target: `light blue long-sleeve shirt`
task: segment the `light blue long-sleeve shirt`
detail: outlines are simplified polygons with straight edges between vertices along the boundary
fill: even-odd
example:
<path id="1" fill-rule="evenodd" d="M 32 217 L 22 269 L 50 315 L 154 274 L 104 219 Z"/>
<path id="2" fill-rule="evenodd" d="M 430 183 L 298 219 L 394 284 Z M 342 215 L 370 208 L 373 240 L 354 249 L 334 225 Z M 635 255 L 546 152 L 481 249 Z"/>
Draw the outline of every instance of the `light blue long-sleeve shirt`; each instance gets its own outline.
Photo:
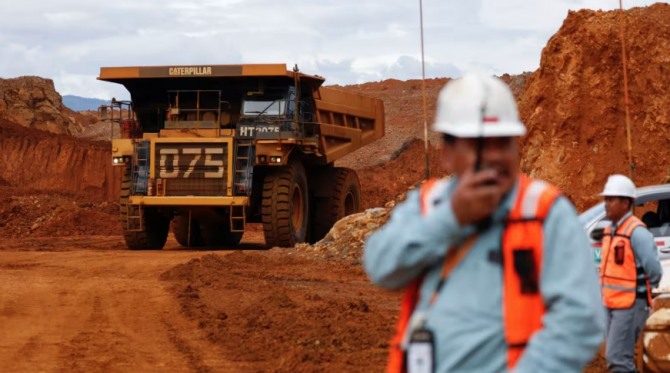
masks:
<path id="1" fill-rule="evenodd" d="M 647 229 L 643 227 L 636 227 L 631 234 L 631 243 L 637 267 L 641 267 L 648 278 L 652 288 L 658 287 L 663 271 L 659 260 L 657 247 L 652 233 Z M 618 226 L 630 216 L 632 215 L 632 212 L 628 212 L 616 223 L 611 226 L 612 232 L 616 232 Z M 638 288 L 638 291 L 644 292 L 645 288 Z"/>
<path id="2" fill-rule="evenodd" d="M 364 253 L 365 269 L 373 282 L 385 288 L 396 289 L 402 288 L 418 275 L 427 272 L 420 291 L 421 298 L 416 310 L 426 312 L 426 324 L 435 334 L 436 372 L 505 372 L 507 361 L 502 314 L 502 265 L 489 259 L 489 251 L 500 251 L 504 220 L 511 209 L 517 190 L 517 185 L 493 214 L 491 227 L 480 233 L 469 253 L 453 271 L 442 288 L 434 304 L 428 308 L 428 299 L 436 288 L 447 248 L 462 241 L 476 230 L 473 226 L 458 226 L 450 202 L 456 180 L 451 180 L 440 201 L 428 215 L 422 217 L 418 191 L 409 192 L 406 201 L 395 207 L 389 222 L 368 238 Z M 586 363 L 590 361 L 603 341 L 605 328 L 605 315 L 600 293 L 598 280 L 586 234 L 579 222 L 573 207 L 564 197 L 560 197 L 552 207 L 544 223 L 544 252 L 540 283 L 540 291 L 547 308 L 543 320 L 543 328 L 532 337 L 515 368 L 514 372 L 581 372 Z"/>

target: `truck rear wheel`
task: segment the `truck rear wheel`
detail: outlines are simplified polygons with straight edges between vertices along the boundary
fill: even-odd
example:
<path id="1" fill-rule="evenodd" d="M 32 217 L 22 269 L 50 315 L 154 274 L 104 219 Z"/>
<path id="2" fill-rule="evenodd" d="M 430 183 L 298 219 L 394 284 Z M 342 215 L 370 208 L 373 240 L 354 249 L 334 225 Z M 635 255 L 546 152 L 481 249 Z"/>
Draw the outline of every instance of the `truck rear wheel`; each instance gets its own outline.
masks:
<path id="1" fill-rule="evenodd" d="M 189 223 L 189 216 L 178 215 L 173 218 L 171 225 L 172 232 L 177 242 L 184 247 L 200 247 L 204 245 L 200 230 L 200 226 L 197 220 L 191 218 Z"/>
<path id="2" fill-rule="evenodd" d="M 157 210 L 150 208 L 144 208 L 140 219 L 132 219 L 131 222 L 132 227 L 129 227 L 129 216 L 136 216 L 138 207 L 131 204 L 129 200 L 130 192 L 131 178 L 129 169 L 127 169 L 123 176 L 120 195 L 120 221 L 123 232 L 124 238 L 128 248 L 132 250 L 159 250 L 163 248 L 167 239 L 169 228 L 170 220 L 161 214 Z M 142 230 L 138 230 L 141 224 Z"/>
<path id="3" fill-rule="evenodd" d="M 314 243 L 322 239 L 330 230 L 336 222 L 344 217 L 361 211 L 361 192 L 359 179 L 355 171 L 348 168 L 331 168 L 323 175 L 319 179 L 317 187 L 317 196 L 314 200 L 314 207 L 312 217 L 312 233 L 310 241 Z"/>
<path id="4" fill-rule="evenodd" d="M 261 213 L 266 244 L 270 247 L 280 246 L 285 247 L 291 247 L 300 242 L 305 242 L 308 226 L 309 210 L 307 181 L 303 165 L 297 161 L 291 163 L 287 166 L 278 168 L 269 172 L 265 177 L 263 186 L 262 205 Z"/>

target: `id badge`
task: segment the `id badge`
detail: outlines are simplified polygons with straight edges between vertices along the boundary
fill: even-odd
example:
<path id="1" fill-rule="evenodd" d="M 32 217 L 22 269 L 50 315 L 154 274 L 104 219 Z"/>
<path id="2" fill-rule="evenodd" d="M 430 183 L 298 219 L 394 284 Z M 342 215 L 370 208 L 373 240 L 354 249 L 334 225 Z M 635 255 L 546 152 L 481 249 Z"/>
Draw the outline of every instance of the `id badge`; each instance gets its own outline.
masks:
<path id="1" fill-rule="evenodd" d="M 429 329 L 421 328 L 413 331 L 411 334 L 407 350 L 407 373 L 434 373 L 434 341 L 433 334 Z"/>

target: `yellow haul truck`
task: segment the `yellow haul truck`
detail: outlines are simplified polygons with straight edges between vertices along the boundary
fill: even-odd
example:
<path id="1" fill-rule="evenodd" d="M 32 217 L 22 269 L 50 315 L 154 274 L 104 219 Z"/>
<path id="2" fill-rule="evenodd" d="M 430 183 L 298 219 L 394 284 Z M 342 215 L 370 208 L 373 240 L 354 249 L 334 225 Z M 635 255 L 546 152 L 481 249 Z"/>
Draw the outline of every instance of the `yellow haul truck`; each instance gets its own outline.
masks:
<path id="1" fill-rule="evenodd" d="M 381 100 L 322 86 L 324 77 L 300 73 L 297 68 L 288 71 L 285 64 L 247 64 L 235 65 L 120 67 L 102 67 L 98 79 L 124 85 L 131 95 L 131 101 L 112 101 L 111 105 L 100 107 L 101 117 L 112 123 L 112 163 L 124 169 L 120 198 L 120 220 L 129 249 L 162 249 L 171 229 L 177 241 L 185 247 L 216 246 L 234 247 L 239 243 L 247 223 L 262 223 L 267 246 L 288 246 L 307 241 L 314 242 L 323 237 L 337 220 L 361 209 L 359 180 L 354 170 L 334 166 L 334 161 L 384 136 L 384 108 Z"/>

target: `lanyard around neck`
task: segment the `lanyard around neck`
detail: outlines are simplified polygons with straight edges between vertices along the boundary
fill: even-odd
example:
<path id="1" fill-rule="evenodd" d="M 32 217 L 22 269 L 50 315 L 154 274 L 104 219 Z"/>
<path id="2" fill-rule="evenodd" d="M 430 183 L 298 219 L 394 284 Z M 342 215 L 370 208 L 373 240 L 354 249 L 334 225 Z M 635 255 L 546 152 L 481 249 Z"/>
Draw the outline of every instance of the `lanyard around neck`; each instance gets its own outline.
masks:
<path id="1" fill-rule="evenodd" d="M 453 270 L 463 259 L 471 249 L 478 235 L 477 233 L 471 235 L 459 246 L 453 246 L 447 253 L 445 257 L 439 281 L 434 292 L 432 294 L 429 300 L 430 305 L 434 304 L 441 289 L 449 276 Z"/>

